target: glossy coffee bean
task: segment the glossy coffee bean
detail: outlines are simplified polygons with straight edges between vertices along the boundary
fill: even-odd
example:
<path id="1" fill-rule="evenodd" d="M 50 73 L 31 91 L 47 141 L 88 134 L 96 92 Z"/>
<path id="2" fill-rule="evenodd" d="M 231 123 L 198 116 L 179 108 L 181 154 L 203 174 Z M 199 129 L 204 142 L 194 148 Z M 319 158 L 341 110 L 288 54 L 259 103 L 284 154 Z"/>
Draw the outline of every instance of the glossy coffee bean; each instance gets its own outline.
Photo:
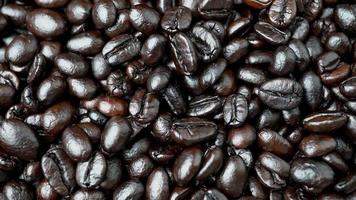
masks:
<path id="1" fill-rule="evenodd" d="M 178 6 L 180 7 L 174 7 L 166 10 L 164 14 L 161 19 L 161 25 L 162 29 L 168 32 L 173 33 L 175 32 L 187 30 L 191 24 L 192 18 L 192 14 L 191 10 L 186 7 L 182 6 Z"/>
<path id="2" fill-rule="evenodd" d="M 153 34 L 152 36 L 151 34 L 143 44 L 140 53 L 142 57 L 142 59 L 146 64 L 151 65 L 158 63 L 163 57 L 165 48 L 166 46 L 167 39 L 163 36 L 158 34 Z"/>
<path id="3" fill-rule="evenodd" d="M 40 145 L 38 140 L 35 135 L 34 131 L 26 124 L 19 120 L 13 119 L 3 120 L 0 124 L 0 147 L 6 152 L 11 155 L 13 155 L 25 160 L 33 160 L 37 157 L 38 149 Z"/>
<path id="4" fill-rule="evenodd" d="M 169 179 L 168 175 L 165 170 L 166 169 L 160 168 L 158 168 L 153 171 L 152 172 L 148 178 L 146 188 L 146 199 L 151 200 L 155 199 L 156 200 L 161 200 L 168 199 L 169 197 Z"/>
<path id="5" fill-rule="evenodd" d="M 102 132 L 101 142 L 102 148 L 106 153 L 111 154 L 115 153 L 122 149 L 129 138 L 130 135 L 132 131 L 129 123 L 125 118 L 117 117 L 112 117 L 106 124 Z"/>
<path id="6" fill-rule="evenodd" d="M 105 44 L 102 50 L 102 54 L 107 62 L 111 65 L 115 65 L 120 64 L 129 60 L 136 56 L 139 52 L 141 47 L 141 42 L 135 37 L 131 35 L 127 34 L 123 34 L 115 37 Z"/>
<path id="7" fill-rule="evenodd" d="M 223 107 L 221 100 L 218 96 L 209 96 L 201 95 L 203 96 L 198 96 L 192 99 L 191 100 L 188 104 L 188 106 L 187 115 L 195 117 L 202 117 L 210 115 L 215 113 L 222 109 L 222 105 Z"/>
<path id="8" fill-rule="evenodd" d="M 233 197 L 237 197 L 241 195 L 242 191 L 247 180 L 247 170 L 245 165 L 242 159 L 238 156 L 233 156 L 228 159 L 225 164 L 220 174 L 217 178 L 217 186 L 222 192 L 228 196 Z"/>
<path id="9" fill-rule="evenodd" d="M 100 35 L 99 32 L 95 32 L 93 31 L 91 32 L 86 32 L 76 35 L 69 39 L 66 46 L 69 51 L 77 53 L 84 55 L 94 55 L 100 52 L 104 44 L 104 41 Z"/>
<path id="10" fill-rule="evenodd" d="M 294 81 L 294 80 L 282 78 L 279 78 L 268 81 L 261 86 L 258 92 L 259 97 L 263 103 L 274 109 L 285 110 L 291 109 L 297 107 L 301 102 L 302 94 L 303 90 L 300 84 Z"/>
<path id="11" fill-rule="evenodd" d="M 268 151 L 277 155 L 282 156 L 288 156 L 292 154 L 293 150 L 293 148 L 291 144 L 287 140 L 277 133 L 271 130 L 267 129 L 263 129 L 258 133 L 257 138 L 257 142 L 258 144 L 263 150 Z"/>
<path id="12" fill-rule="evenodd" d="M 183 118 L 179 120 L 174 121 L 171 127 L 172 137 L 173 140 L 180 144 L 187 145 L 187 146 L 205 141 L 213 137 L 217 132 L 217 125 L 214 123 L 201 118 L 193 117 L 189 118 Z"/>
<path id="13" fill-rule="evenodd" d="M 92 5 L 90 1 L 86 0 L 73 0 L 75 1 L 70 1 L 67 6 L 65 11 L 68 21 L 74 24 L 81 24 L 86 21 L 86 19 L 90 16 Z"/>
<path id="14" fill-rule="evenodd" d="M 206 89 L 214 85 L 221 77 L 223 73 L 226 68 L 227 64 L 225 59 L 221 59 L 221 58 L 214 62 L 209 64 L 202 72 L 199 77 L 199 85 L 204 89 Z"/>
<path id="15" fill-rule="evenodd" d="M 123 183 L 117 188 L 116 189 L 113 194 L 113 199 L 116 200 L 123 200 L 127 199 L 138 200 L 142 197 L 144 196 L 144 190 L 145 190 L 144 186 L 141 182 L 132 180 L 130 180 Z"/>
<path id="16" fill-rule="evenodd" d="M 160 17 L 158 12 L 151 8 L 143 4 L 139 4 L 141 5 L 136 5 L 131 8 L 130 11 L 129 15 L 130 21 L 134 28 L 139 31 L 147 35 L 151 34 L 156 31 L 160 21 Z"/>
<path id="17" fill-rule="evenodd" d="M 289 39 L 291 34 L 288 30 L 286 31 L 279 30 L 279 29 L 268 23 L 264 22 L 259 22 L 254 25 L 254 28 L 257 34 L 265 41 L 273 45 L 278 45 L 287 43 L 287 42 Z"/>
<path id="18" fill-rule="evenodd" d="M 235 39 L 231 41 L 224 47 L 223 52 L 224 57 L 229 63 L 233 63 L 237 62 L 240 58 L 244 56 L 248 53 L 248 49 L 249 45 L 248 41 L 244 39 Z"/>
<path id="19" fill-rule="evenodd" d="M 44 175 L 49 183 L 58 194 L 63 195 L 67 195 L 72 192 L 75 186 L 75 181 L 74 177 L 75 171 L 74 164 L 66 154 L 62 148 L 58 147 L 53 147 L 46 152 L 43 156 L 41 160 L 41 167 Z"/>
<path id="20" fill-rule="evenodd" d="M 7 60 L 13 64 L 18 65 L 22 65 L 27 63 L 34 57 L 36 52 L 39 48 L 37 39 L 34 36 L 30 35 L 20 35 L 16 37 L 12 41 L 7 47 L 5 51 L 5 55 Z"/>
<path id="21" fill-rule="evenodd" d="M 69 76 L 79 77 L 84 76 L 88 73 L 89 67 L 89 66 L 85 58 L 78 54 L 72 53 L 62 53 L 64 54 L 60 54 L 55 58 L 54 62 L 55 64 L 61 72 Z"/>
<path id="22" fill-rule="evenodd" d="M 224 157 L 222 149 L 219 147 L 212 147 L 208 149 L 207 150 L 204 155 L 200 170 L 199 171 L 195 178 L 196 180 L 201 181 L 202 181 L 214 175 L 220 170 L 223 165 L 223 161 Z"/>
<path id="23" fill-rule="evenodd" d="M 286 75 L 294 70 L 297 58 L 294 52 L 291 48 L 284 46 L 280 46 L 282 47 L 277 48 L 275 52 L 274 53 L 272 62 L 269 68 L 269 70 L 272 74 L 280 76 Z"/>
<path id="24" fill-rule="evenodd" d="M 335 175 L 333 170 L 324 162 L 316 161 L 306 158 L 300 158 L 296 160 L 291 164 L 291 169 L 290 173 L 291 177 L 295 182 L 303 184 L 307 184 L 310 187 L 314 187 L 323 189 L 333 183 L 334 175 Z M 308 171 L 307 175 L 304 173 Z M 301 175 L 304 174 L 306 175 Z"/>
<path id="25" fill-rule="evenodd" d="M 276 0 L 278 1 L 273 1 L 270 7 L 269 6 L 268 17 L 269 20 L 274 26 L 282 28 L 287 26 L 292 23 L 296 16 L 297 10 L 297 8 L 296 1 L 292 0 Z"/>
<path id="26" fill-rule="evenodd" d="M 189 75 L 196 71 L 198 67 L 197 64 L 197 54 L 192 42 L 186 34 L 179 32 L 178 31 L 170 40 L 170 44 L 172 55 L 174 62 L 177 67 L 177 71 L 181 74 L 185 75 Z"/>
<path id="27" fill-rule="evenodd" d="M 203 0 L 199 3 L 198 8 L 198 10 L 199 14 L 205 18 L 210 19 L 222 19 L 228 16 L 228 14 L 232 7 L 232 1 L 228 0 L 219 1 L 215 0 Z"/>
<path id="28" fill-rule="evenodd" d="M 354 32 L 356 31 L 354 20 L 356 17 L 356 15 L 354 11 L 355 10 L 355 6 L 351 4 L 339 4 L 341 5 L 337 5 L 335 11 L 335 20 L 339 27 L 346 31 L 355 33 Z"/>
<path id="29" fill-rule="evenodd" d="M 334 131 L 344 126 L 347 121 L 347 116 L 343 113 L 333 112 L 329 112 L 331 113 L 319 113 L 313 114 L 305 118 L 303 121 L 304 128 L 308 130 L 313 132 L 326 133 Z"/>
<path id="30" fill-rule="evenodd" d="M 89 138 L 84 131 L 84 130 L 77 126 L 73 125 L 73 126 L 68 127 L 64 130 L 62 134 L 63 148 L 64 150 L 71 159 L 75 161 L 83 161 L 87 160 L 90 156 L 92 152 L 92 147 Z"/>
<path id="31" fill-rule="evenodd" d="M 184 150 L 176 159 L 173 168 L 173 176 L 175 181 L 179 186 L 183 186 L 188 184 L 196 174 L 198 171 L 202 161 L 202 152 L 199 148 L 195 147 L 189 147 Z"/>
<path id="32" fill-rule="evenodd" d="M 32 11 L 27 15 L 26 20 L 27 29 L 36 36 L 42 38 L 53 39 L 58 37 L 62 35 L 66 32 L 67 28 L 67 23 L 65 19 L 62 15 L 55 11 L 47 9 L 41 8 Z"/>
<path id="33" fill-rule="evenodd" d="M 192 41 L 195 46 L 196 51 L 198 55 L 198 58 L 204 62 L 210 62 L 216 59 L 222 50 L 220 42 L 216 35 L 213 32 L 202 26 L 197 25 L 192 28 L 191 33 Z"/>
<path id="34" fill-rule="evenodd" d="M 94 199 L 101 200 L 105 200 L 105 196 L 104 193 L 98 190 L 79 190 L 75 192 L 71 198 L 73 200 L 87 200 Z"/>
<path id="35" fill-rule="evenodd" d="M 99 152 L 96 152 L 92 157 L 87 160 L 83 162 L 79 162 L 77 165 L 75 178 L 78 185 L 83 188 L 94 188 L 97 186 L 103 181 L 105 177 L 105 173 L 107 172 L 107 165 L 106 160 L 103 154 Z"/>
<path id="36" fill-rule="evenodd" d="M 99 0 L 101 1 L 97 1 L 93 4 L 92 11 L 92 19 L 95 25 L 98 29 L 108 28 L 110 26 L 114 23 L 115 19 L 117 13 L 114 5 L 112 1 L 110 0 Z"/>
<path id="37" fill-rule="evenodd" d="M 4 185 L 2 192 L 5 199 L 20 199 L 29 200 L 34 198 L 34 194 L 33 193 L 30 189 L 28 185 L 22 182 L 10 181 Z"/>
<path id="38" fill-rule="evenodd" d="M 256 131 L 254 127 L 248 124 L 245 125 L 237 128 L 233 128 L 229 130 L 228 135 L 227 141 L 229 143 L 237 148 L 246 148 L 252 144 L 256 139 Z"/>
<path id="39" fill-rule="evenodd" d="M 36 194 L 38 199 L 41 200 L 52 200 L 59 199 L 59 195 L 46 180 L 42 180 L 38 185 L 36 189 Z"/>
<path id="40" fill-rule="evenodd" d="M 334 150 L 335 150 L 336 146 L 337 145 L 335 140 L 331 137 L 326 135 L 310 135 L 303 138 L 299 145 L 299 148 L 303 153 L 305 155 L 308 157 L 315 157 L 322 156 Z"/>
<path id="41" fill-rule="evenodd" d="M 167 87 L 172 76 L 172 73 L 170 69 L 167 68 L 169 67 L 156 67 L 150 74 L 147 79 L 146 86 L 148 91 L 151 92 L 158 92 Z"/>
<path id="42" fill-rule="evenodd" d="M 248 113 L 248 104 L 247 99 L 243 96 L 239 94 L 235 95 L 232 95 L 228 96 L 224 104 L 223 113 L 224 111 L 224 121 L 226 125 L 233 126 L 241 126 L 245 121 L 247 117 Z"/>

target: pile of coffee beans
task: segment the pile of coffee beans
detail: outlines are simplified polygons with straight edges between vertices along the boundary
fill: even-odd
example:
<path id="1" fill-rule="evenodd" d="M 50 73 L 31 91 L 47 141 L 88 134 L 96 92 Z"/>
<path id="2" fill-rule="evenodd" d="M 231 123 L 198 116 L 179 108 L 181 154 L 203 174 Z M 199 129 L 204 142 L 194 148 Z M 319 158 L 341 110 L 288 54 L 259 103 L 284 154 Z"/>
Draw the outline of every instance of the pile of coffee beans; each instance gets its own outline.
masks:
<path id="1" fill-rule="evenodd" d="M 105 200 L 265 200 L 356 200 L 356 0 L 77 0 L 0 0 L 0 200 Z"/>

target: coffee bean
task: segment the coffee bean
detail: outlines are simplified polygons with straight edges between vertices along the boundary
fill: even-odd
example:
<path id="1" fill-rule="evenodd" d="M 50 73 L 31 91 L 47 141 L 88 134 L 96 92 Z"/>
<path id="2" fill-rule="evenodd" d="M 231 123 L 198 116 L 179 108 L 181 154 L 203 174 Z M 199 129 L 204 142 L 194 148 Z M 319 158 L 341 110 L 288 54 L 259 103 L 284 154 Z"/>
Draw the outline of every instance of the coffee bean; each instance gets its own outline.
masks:
<path id="1" fill-rule="evenodd" d="M 266 82 L 261 86 L 258 92 L 259 97 L 263 103 L 274 109 L 285 110 L 291 109 L 297 107 L 301 103 L 303 90 L 300 84 L 293 80 L 284 78 L 278 78 Z"/>

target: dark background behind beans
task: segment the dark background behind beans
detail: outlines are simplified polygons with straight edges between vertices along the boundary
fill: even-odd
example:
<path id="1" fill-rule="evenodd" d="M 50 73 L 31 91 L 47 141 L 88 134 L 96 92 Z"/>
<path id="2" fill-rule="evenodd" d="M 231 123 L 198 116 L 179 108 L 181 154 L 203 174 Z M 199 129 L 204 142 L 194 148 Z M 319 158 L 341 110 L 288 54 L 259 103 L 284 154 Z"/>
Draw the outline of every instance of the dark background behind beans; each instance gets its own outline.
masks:
<path id="1" fill-rule="evenodd" d="M 88 0 L 0 0 L 0 199 L 13 200 L 58 200 L 62 199 L 81 200 L 265 200 L 329 200 L 356 200 L 356 0 Z"/>

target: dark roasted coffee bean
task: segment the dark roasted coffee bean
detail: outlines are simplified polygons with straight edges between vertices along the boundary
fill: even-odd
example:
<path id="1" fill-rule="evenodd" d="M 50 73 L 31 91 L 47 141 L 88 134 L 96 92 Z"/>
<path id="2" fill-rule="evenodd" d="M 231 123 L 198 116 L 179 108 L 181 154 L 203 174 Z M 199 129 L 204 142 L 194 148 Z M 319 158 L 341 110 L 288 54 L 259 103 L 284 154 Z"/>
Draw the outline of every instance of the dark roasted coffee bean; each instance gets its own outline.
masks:
<path id="1" fill-rule="evenodd" d="M 121 179 L 122 175 L 122 163 L 118 158 L 112 157 L 114 158 L 107 159 L 106 166 L 107 166 L 106 169 L 105 176 L 100 185 L 100 187 L 106 190 L 111 190 L 115 188 L 119 183 Z"/>
<path id="2" fill-rule="evenodd" d="M 142 59 L 137 59 L 139 60 L 135 60 L 129 63 L 126 69 L 126 74 L 130 80 L 137 84 L 142 84 L 146 83 L 148 78 L 152 71 L 152 69 L 150 66 L 146 65 Z"/>
<path id="3" fill-rule="evenodd" d="M 38 140 L 35 135 L 34 131 L 31 128 L 21 121 L 16 119 L 7 119 L 9 120 L 4 120 L 0 122 L 0 147 L 6 152 L 11 155 L 17 156 L 21 159 L 26 160 L 33 160 L 37 157 L 38 149 L 40 145 Z"/>
<path id="4" fill-rule="evenodd" d="M 117 12 L 113 3 L 113 1 L 109 0 L 99 0 L 94 3 L 92 9 L 92 19 L 95 25 L 98 29 L 102 29 L 107 28 L 113 24 L 115 20 Z"/>
<path id="5" fill-rule="evenodd" d="M 149 65 L 153 65 L 159 62 L 163 58 L 167 41 L 167 40 L 164 36 L 157 34 L 151 34 L 143 44 L 140 52 L 142 59 L 145 63 Z"/>
<path id="6" fill-rule="evenodd" d="M 248 124 L 245 125 L 241 127 L 235 128 L 230 129 L 228 133 L 227 142 L 237 148 L 246 148 L 256 141 L 256 131 L 254 127 Z"/>
<path id="7" fill-rule="evenodd" d="M 343 174 L 345 174 L 349 172 L 349 168 L 345 161 L 343 159 L 340 155 L 341 154 L 335 153 L 337 152 L 333 152 L 323 156 L 322 155 L 322 159 L 326 162 L 334 169 L 339 172 Z"/>
<path id="8" fill-rule="evenodd" d="M 209 64 L 203 71 L 200 75 L 199 80 L 200 86 L 204 88 L 202 89 L 206 89 L 212 86 L 213 85 L 219 80 L 223 73 L 227 65 L 226 60 L 224 59 L 218 59 L 217 61 Z"/>
<path id="9" fill-rule="evenodd" d="M 183 186 L 187 185 L 198 172 L 199 169 L 202 161 L 202 152 L 199 148 L 195 147 L 190 147 L 188 148 L 187 148 L 177 157 L 173 166 L 173 176 L 175 181 L 179 186 Z"/>
<path id="10" fill-rule="evenodd" d="M 287 26 L 292 23 L 296 16 L 297 10 L 296 0 L 275 0 L 271 5 L 269 8 L 268 14 L 268 18 L 271 23 L 277 27 L 278 27 L 282 28 Z"/>
<path id="11" fill-rule="evenodd" d="M 83 57 L 78 54 L 72 53 L 64 53 L 57 56 L 56 57 L 54 62 L 55 64 L 61 72 L 67 75 L 72 76 L 78 77 L 85 76 L 89 70 L 89 66 L 87 62 Z"/>
<path id="12" fill-rule="evenodd" d="M 163 67 L 163 66 L 161 67 L 156 67 L 149 75 L 147 79 L 146 86 L 148 91 L 151 92 L 159 92 L 166 87 L 167 87 L 172 76 L 172 72 L 171 71 L 168 67 Z"/>
<path id="13" fill-rule="evenodd" d="M 120 10 L 118 13 L 118 15 L 114 24 L 106 29 L 105 30 L 106 35 L 112 38 L 119 35 L 124 33 L 128 31 L 132 28 L 129 17 L 129 11 L 125 9 L 126 10 Z"/>
<path id="14" fill-rule="evenodd" d="M 264 40 L 269 43 L 273 45 L 278 45 L 287 43 L 291 35 L 291 34 L 288 30 L 284 31 L 280 30 L 272 25 L 268 23 L 264 22 L 259 22 L 254 25 L 254 28 L 257 34 Z"/>
<path id="15" fill-rule="evenodd" d="M 323 98 L 322 97 L 322 84 L 320 78 L 312 71 L 306 71 L 308 72 L 303 73 L 301 79 L 300 78 L 300 83 L 303 88 L 305 103 L 309 106 L 311 110 L 317 110 L 320 106 L 322 102 Z"/>
<path id="16" fill-rule="evenodd" d="M 226 161 L 225 165 L 222 169 L 221 173 L 217 178 L 217 187 L 224 193 L 228 196 L 235 198 L 236 197 L 240 196 L 242 192 L 248 176 L 246 167 L 242 159 L 238 156 L 232 156 Z"/>
<path id="17" fill-rule="evenodd" d="M 180 7 L 174 7 L 166 10 L 161 20 L 161 25 L 162 29 L 168 32 L 172 33 L 180 31 L 183 31 L 188 29 L 191 23 L 192 19 L 192 12 L 188 8 L 183 6 L 178 6 Z"/>
<path id="18" fill-rule="evenodd" d="M 94 55 L 100 52 L 104 44 L 104 42 L 99 33 L 99 32 L 92 31 L 90 32 L 86 32 L 76 35 L 69 39 L 66 46 L 69 51 L 77 53 L 84 55 Z"/>
<path id="19" fill-rule="evenodd" d="M 352 76 L 354 77 L 351 77 L 342 82 L 339 87 L 340 88 L 340 92 L 344 95 L 349 99 L 351 100 L 355 100 L 356 98 L 356 76 Z"/>
<path id="20" fill-rule="evenodd" d="M 289 156 L 293 153 L 293 148 L 291 144 L 287 140 L 277 133 L 269 129 L 263 129 L 258 133 L 257 140 L 258 145 L 264 150 L 275 154 L 284 157 Z"/>
<path id="21" fill-rule="evenodd" d="M 155 32 L 158 27 L 160 20 L 160 16 L 158 12 L 152 8 L 149 7 L 143 4 L 139 4 L 141 5 L 136 5 L 132 7 L 131 7 L 129 15 L 131 24 L 132 24 L 135 29 L 147 35 L 149 35 Z"/>
<path id="22" fill-rule="evenodd" d="M 315 157 L 322 156 L 336 149 L 336 142 L 331 136 L 323 135 L 310 135 L 303 138 L 299 145 L 299 148 L 303 154 L 307 156 L 308 157 Z"/>
<path id="23" fill-rule="evenodd" d="M 16 181 L 12 181 L 8 182 L 4 185 L 2 190 L 3 196 L 6 199 L 18 199 L 29 200 L 34 199 L 34 195 L 29 186 L 26 184 L 22 182 Z"/>
<path id="24" fill-rule="evenodd" d="M 91 79 L 87 78 L 68 78 L 67 81 L 69 91 L 72 95 L 77 97 L 81 99 L 89 99 L 93 97 L 96 93 L 98 89 L 98 87 L 95 82 Z"/>
<path id="25" fill-rule="evenodd" d="M 153 125 L 151 133 L 153 136 L 163 141 L 169 141 L 171 138 L 171 133 L 170 129 L 172 125 L 172 120 L 173 122 L 172 115 L 169 113 L 161 113 L 157 118 Z"/>
<path id="26" fill-rule="evenodd" d="M 140 198 L 144 196 L 144 192 L 145 188 L 143 184 L 141 182 L 133 180 L 130 180 L 123 183 L 114 191 L 113 196 L 112 198 L 115 200 L 127 200 L 125 199 L 137 200 L 142 199 Z"/>
<path id="27" fill-rule="evenodd" d="M 144 138 L 139 140 L 133 144 L 127 147 L 122 153 L 122 157 L 123 157 L 125 161 L 131 161 L 138 158 L 139 157 L 143 155 L 148 152 L 148 151 L 150 147 L 150 141 L 146 138 Z"/>
<path id="28" fill-rule="evenodd" d="M 43 156 L 41 160 L 41 166 L 43 173 L 50 185 L 57 192 L 61 195 L 67 195 L 72 192 L 75 186 L 75 173 L 74 164 L 65 153 L 62 148 L 58 147 L 53 147 L 46 152 Z"/>
<path id="29" fill-rule="evenodd" d="M 132 178 L 144 178 L 149 176 L 152 171 L 154 167 L 154 165 L 152 161 L 148 156 L 144 155 L 135 159 L 129 163 L 127 167 L 128 169 L 129 176 Z"/>
<path id="30" fill-rule="evenodd" d="M 70 1 L 67 6 L 65 11 L 68 21 L 74 24 L 81 24 L 86 21 L 86 19 L 90 16 L 92 5 L 92 4 L 90 1 L 86 0 L 73 0 L 75 1 Z"/>
<path id="31" fill-rule="evenodd" d="M 324 162 L 320 161 L 316 161 L 306 158 L 299 158 L 292 162 L 291 166 L 290 175 L 293 180 L 298 183 L 307 185 L 309 187 L 313 187 L 322 189 L 332 184 L 335 175 L 333 170 Z"/>
<path id="32" fill-rule="evenodd" d="M 71 200 L 89 200 L 93 199 L 100 200 L 104 200 L 106 199 L 104 193 L 98 190 L 84 190 L 82 189 L 77 191 L 72 195 Z"/>
<path id="33" fill-rule="evenodd" d="M 272 62 L 269 68 L 268 68 L 271 73 L 275 75 L 281 76 L 286 75 L 294 70 L 297 58 L 293 50 L 293 49 L 290 48 L 286 46 L 279 46 L 274 53 Z"/>
<path id="34" fill-rule="evenodd" d="M 42 81 L 39 85 L 37 89 L 37 93 L 36 96 L 39 101 L 45 105 L 50 105 L 52 104 L 61 97 L 67 87 L 66 81 L 60 76 L 58 76 L 52 75 Z"/>
<path id="35" fill-rule="evenodd" d="M 41 7 L 52 8 L 61 7 L 65 5 L 68 1 L 69 0 L 35 0 L 36 4 L 40 6 Z"/>
<path id="36" fill-rule="evenodd" d="M 100 184 L 104 179 L 105 178 L 105 174 L 107 171 L 107 165 L 106 160 L 103 154 L 99 152 L 97 152 L 90 158 L 86 161 L 82 162 L 79 162 L 77 165 L 75 178 L 77 183 L 80 187 L 87 188 L 94 188 Z"/>
<path id="37" fill-rule="evenodd" d="M 272 0 L 243 0 L 244 3 L 253 8 L 259 9 L 263 9 L 269 6 L 272 2 Z"/>
<path id="38" fill-rule="evenodd" d="M 328 112 L 330 113 L 324 112 L 326 113 L 316 113 L 309 116 L 303 119 L 303 124 L 305 129 L 312 132 L 321 133 L 325 133 L 332 132 L 342 127 L 346 124 L 347 120 L 347 116 L 343 113 L 337 112 Z"/>
<path id="39" fill-rule="evenodd" d="M 228 16 L 229 12 L 232 8 L 232 1 L 230 0 L 224 0 L 220 1 L 216 0 L 201 0 L 198 6 L 198 11 L 201 16 L 208 19 L 220 19 L 224 18 Z"/>
<path id="40" fill-rule="evenodd" d="M 141 47 L 141 42 L 135 37 L 131 35 L 127 34 L 123 34 L 115 37 L 110 40 L 110 41 L 106 43 L 102 50 L 102 54 L 107 62 L 111 65 L 117 65 L 127 61 L 133 58 L 137 55 L 139 54 Z"/>
<path id="41" fill-rule="evenodd" d="M 53 39 L 58 37 L 62 35 L 66 32 L 67 28 L 67 23 L 65 19 L 62 15 L 55 11 L 47 9 L 42 8 L 38 8 L 33 10 L 27 15 L 26 20 L 27 29 L 35 35 L 40 38 Z"/>
<path id="42" fill-rule="evenodd" d="M 272 52 L 270 51 L 259 50 L 255 50 L 255 51 L 250 52 L 247 57 L 245 61 L 246 64 L 252 64 L 250 65 L 259 64 L 270 64 L 272 61 Z"/>
<path id="43" fill-rule="evenodd" d="M 112 117 L 106 124 L 104 129 L 103 130 L 101 140 L 101 146 L 104 151 L 109 154 L 112 154 L 117 152 L 123 148 L 129 138 L 132 131 L 131 127 L 128 121 L 124 118 L 119 117 L 115 116 L 117 117 Z"/>
<path id="44" fill-rule="evenodd" d="M 97 99 L 96 107 L 98 111 L 106 116 L 110 117 L 117 116 L 123 116 L 127 115 L 128 111 L 128 105 L 126 101 L 120 98 L 113 96 L 108 96 L 106 97 L 102 97 Z"/>
<path id="45" fill-rule="evenodd" d="M 305 17 L 308 21 L 312 21 L 318 17 L 322 10 L 323 6 L 323 1 L 321 0 L 304 0 L 299 3 L 298 6 L 298 11 L 299 9 L 303 13 Z"/>
<path id="46" fill-rule="evenodd" d="M 92 75 L 97 79 L 103 79 L 107 77 L 110 73 L 111 72 L 111 68 L 104 58 L 102 54 L 100 53 L 99 52 L 91 61 L 91 67 Z"/>
<path id="47" fill-rule="evenodd" d="M 75 161 L 83 161 L 87 160 L 90 156 L 92 152 L 92 147 L 89 138 L 84 131 L 84 130 L 79 127 L 75 125 L 68 127 L 63 131 L 62 136 L 63 148 L 64 150 L 71 159 Z"/>
<path id="48" fill-rule="evenodd" d="M 9 2 L 5 5 L 1 4 L 2 7 L 1 8 L 0 12 L 6 17 L 13 23 L 18 26 L 23 27 L 25 26 L 26 22 L 26 17 L 29 11 L 30 10 L 26 7 L 22 5 L 20 5 L 14 2 L 13 3 Z"/>
<path id="49" fill-rule="evenodd" d="M 222 107 L 223 106 L 222 101 L 219 97 L 220 96 L 211 96 L 201 95 L 203 96 L 198 96 L 192 99 L 188 104 L 187 115 L 190 116 L 197 117 L 201 117 L 208 116 L 219 111 Z"/>
<path id="50" fill-rule="evenodd" d="M 106 80 L 104 80 L 101 82 L 105 90 L 112 95 L 119 97 L 124 96 L 131 92 L 133 87 L 133 85 L 132 83 L 126 75 L 120 70 L 118 70 L 111 72 L 106 78 Z M 99 65 L 97 66 L 99 69 L 100 63 L 97 63 Z"/>
<path id="51" fill-rule="evenodd" d="M 195 48 L 199 58 L 204 62 L 210 62 L 216 59 L 220 53 L 222 49 L 221 46 L 219 39 L 210 31 L 202 26 L 197 25 L 192 28 L 191 33 L 192 41 L 195 46 Z"/>
<path id="52" fill-rule="evenodd" d="M 186 112 L 186 102 L 185 98 L 184 98 L 180 88 L 172 84 L 171 84 L 167 86 L 167 87 L 163 92 L 163 97 L 173 113 L 176 115 L 181 115 Z"/>
<path id="53" fill-rule="evenodd" d="M 17 35 L 19 36 L 15 37 L 7 47 L 5 53 L 6 59 L 13 64 L 18 65 L 23 65 L 27 63 L 34 57 L 36 52 L 39 48 L 37 39 L 34 36 L 30 35 Z"/>
<path id="54" fill-rule="evenodd" d="M 212 147 L 208 149 L 207 149 L 204 155 L 200 170 L 199 171 L 195 178 L 196 180 L 201 181 L 202 181 L 213 175 L 217 173 L 223 165 L 224 155 L 222 149 L 219 147 Z"/>
<path id="55" fill-rule="evenodd" d="M 351 44 L 349 39 L 344 33 L 340 32 L 332 32 L 334 33 L 330 33 L 327 38 L 325 43 L 326 49 L 331 50 L 329 51 L 334 51 L 339 54 L 342 55 L 348 52 L 351 48 Z"/>
<path id="56" fill-rule="evenodd" d="M 321 73 L 333 70 L 334 69 L 339 65 L 340 61 L 340 56 L 336 53 L 332 51 L 330 51 L 321 55 L 317 60 L 317 68 L 319 73 Z"/>
<path id="57" fill-rule="evenodd" d="M 187 35 L 181 32 L 179 32 L 170 38 L 170 44 L 172 56 L 178 72 L 183 75 L 189 75 L 193 73 L 197 70 L 198 66 L 197 65 L 197 54 L 194 46 L 192 42 Z"/>
<path id="58" fill-rule="evenodd" d="M 291 109 L 297 107 L 301 103 L 303 92 L 301 85 L 297 82 L 291 79 L 282 78 L 279 78 L 268 81 L 261 86 L 258 92 L 258 94 L 263 103 L 274 109 L 285 110 Z"/>
<path id="59" fill-rule="evenodd" d="M 239 38 L 232 40 L 224 47 L 223 52 L 224 57 L 229 63 L 233 63 L 237 62 L 237 61 L 248 53 L 249 44 L 247 40 L 246 39 L 242 39 Z"/>
<path id="60" fill-rule="evenodd" d="M 356 175 L 355 173 L 351 173 L 353 174 L 348 175 L 340 180 L 341 181 L 338 181 L 334 187 L 337 192 L 341 192 L 347 194 L 348 194 L 356 190 L 356 185 L 355 187 L 356 179 Z"/>
<path id="61" fill-rule="evenodd" d="M 356 16 L 356 11 L 355 13 L 356 8 L 354 4 L 338 4 L 335 9 L 335 21 L 338 25 L 338 26 L 344 30 L 349 32 L 354 33 L 356 32 L 356 26 L 355 22 Z"/>
<path id="62" fill-rule="evenodd" d="M 248 103 L 245 97 L 239 94 L 233 94 L 228 97 L 225 101 L 223 110 L 224 114 L 224 120 L 226 125 L 233 126 L 241 126 L 245 121 L 247 117 L 248 113 Z"/>
<path id="63" fill-rule="evenodd" d="M 322 82 L 326 85 L 335 85 L 346 79 L 349 74 L 350 74 L 351 70 L 351 68 L 349 64 L 345 63 L 340 63 L 338 67 L 335 69 L 329 72 L 326 72 L 320 75 L 320 78 Z"/>
<path id="64" fill-rule="evenodd" d="M 142 123 L 147 123 L 151 122 L 157 117 L 159 110 L 160 101 L 156 95 L 152 93 L 148 93 L 145 89 L 140 89 L 135 92 L 135 93 L 132 98 L 129 105 L 129 111 L 132 116 L 136 118 L 134 119 Z"/>
<path id="65" fill-rule="evenodd" d="M 173 140 L 177 142 L 178 143 L 185 145 L 190 145 L 202 142 L 207 140 L 213 137 L 217 132 L 217 125 L 214 123 L 200 118 L 192 117 L 190 118 L 184 118 L 174 121 L 171 128 L 172 136 Z"/>
<path id="66" fill-rule="evenodd" d="M 146 199 L 149 200 L 164 200 L 169 198 L 169 177 L 165 170 L 161 167 L 155 169 L 150 175 L 147 180 L 146 187 Z"/>
<path id="67" fill-rule="evenodd" d="M 36 191 L 37 199 L 42 200 L 52 200 L 59 199 L 59 195 L 60 196 L 46 180 L 42 180 L 38 185 L 36 189 Z"/>

